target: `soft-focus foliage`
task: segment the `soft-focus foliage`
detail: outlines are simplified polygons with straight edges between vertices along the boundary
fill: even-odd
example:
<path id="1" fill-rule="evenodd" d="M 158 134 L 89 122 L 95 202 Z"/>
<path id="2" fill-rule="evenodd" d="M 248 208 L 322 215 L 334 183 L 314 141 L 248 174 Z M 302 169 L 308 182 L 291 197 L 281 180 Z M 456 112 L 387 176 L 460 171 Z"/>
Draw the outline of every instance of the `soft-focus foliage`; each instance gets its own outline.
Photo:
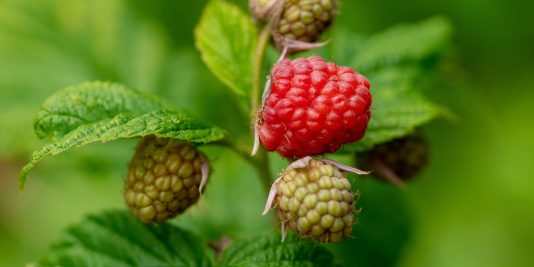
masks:
<path id="1" fill-rule="evenodd" d="M 447 45 L 451 34 L 451 27 L 448 21 L 442 18 L 434 18 L 414 24 L 407 24 L 396 26 L 372 36 L 367 39 L 354 48 L 355 52 L 351 59 L 349 65 L 353 66 L 366 73 L 384 66 L 400 65 L 420 62 L 442 52 L 443 48 Z"/>
<path id="2" fill-rule="evenodd" d="M 372 70 L 379 67 L 366 57 L 355 60 L 358 49 L 369 45 L 366 40 L 384 41 L 408 56 L 384 63 L 400 64 L 409 69 L 426 73 L 434 69 L 441 71 L 441 75 L 425 75 L 430 81 L 412 80 L 402 84 L 421 84 L 432 101 L 448 107 L 458 119 L 454 121 L 437 120 L 426 127 L 432 146 L 432 163 L 404 192 L 367 178 L 355 180 L 355 188 L 363 192 L 359 202 L 363 210 L 352 239 L 328 248 L 342 266 L 532 266 L 534 259 L 531 252 L 534 246 L 533 181 L 534 140 L 532 136 L 533 61 L 531 50 L 534 45 L 531 17 L 532 3 L 518 0 L 485 2 L 456 0 L 438 1 L 408 0 L 402 1 L 345 1 L 331 35 L 338 36 L 323 50 L 340 64 L 354 66 L 374 80 Z M 135 141 L 122 141 L 83 147 L 44 162 L 32 172 L 35 178 L 23 194 L 18 194 L 16 183 L 18 171 L 29 153 L 43 144 L 35 136 L 32 127 L 34 117 L 44 99 L 61 88 L 89 80 L 110 80 L 155 93 L 205 121 L 229 130 L 235 135 L 248 137 L 249 124 L 243 125 L 234 100 L 203 63 L 193 44 L 193 30 L 207 1 L 133 0 L 0 0 L 0 175 L 0 266 L 21 266 L 41 257 L 49 245 L 67 225 L 80 222 L 85 214 L 111 208 L 124 208 L 121 184 Z M 226 234 L 235 239 L 273 231 L 269 218 L 259 218 L 264 199 L 260 184 L 253 169 L 233 152 L 207 146 L 202 149 L 209 152 L 214 172 L 204 198 L 184 216 L 172 222 L 206 240 L 215 240 Z M 443 15 L 453 23 L 455 48 L 446 54 L 446 61 L 426 56 L 442 48 L 437 44 L 450 36 L 450 29 L 440 18 L 421 23 L 428 31 L 411 32 L 409 25 L 435 15 Z M 428 42 L 429 46 L 420 46 L 409 38 L 393 39 L 378 33 L 398 23 L 405 26 L 394 26 L 392 31 Z M 272 172 L 277 174 L 287 163 L 273 154 Z M 242 11 L 246 10 L 246 0 L 236 0 Z M 372 89 L 378 89 L 382 81 L 375 80 Z M 350 157 L 342 156 L 340 160 L 350 163 Z M 353 46 L 354 50 L 342 50 L 346 45 Z M 343 31 L 360 34 L 344 36 Z"/>

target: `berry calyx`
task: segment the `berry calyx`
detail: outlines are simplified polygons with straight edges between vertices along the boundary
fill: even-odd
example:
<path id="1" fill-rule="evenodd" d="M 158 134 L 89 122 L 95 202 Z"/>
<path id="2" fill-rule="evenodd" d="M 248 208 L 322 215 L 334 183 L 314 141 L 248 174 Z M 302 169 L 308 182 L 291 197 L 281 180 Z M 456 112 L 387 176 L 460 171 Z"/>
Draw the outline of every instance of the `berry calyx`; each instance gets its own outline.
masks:
<path id="1" fill-rule="evenodd" d="M 358 141 L 363 137 L 370 117 L 371 95 L 369 90 L 370 84 L 367 78 L 348 67 L 338 66 L 333 63 L 326 63 L 321 57 L 313 56 L 306 59 L 302 58 L 293 60 L 285 59 L 276 64 L 271 72 L 271 88 L 259 116 L 258 125 L 259 137 L 265 149 L 271 151 L 275 150 L 286 158 L 298 158 L 325 153 L 332 153 L 338 150 L 342 144 Z"/>
<path id="2" fill-rule="evenodd" d="M 288 228 L 296 233 L 302 238 L 335 243 L 350 235 L 354 224 L 355 207 L 354 195 L 352 191 L 350 182 L 336 166 L 323 161 L 306 157 L 290 165 L 275 183 L 272 190 L 273 202 L 267 204 L 266 211 L 273 205 L 284 230 Z"/>
<path id="3" fill-rule="evenodd" d="M 132 215 L 144 223 L 161 223 L 180 214 L 198 201 L 203 186 L 207 179 L 209 168 L 206 157 L 191 144 L 164 138 L 147 137 L 142 140 L 137 147 L 136 152 L 129 165 L 127 177 L 124 183 L 124 194 L 127 205 Z"/>

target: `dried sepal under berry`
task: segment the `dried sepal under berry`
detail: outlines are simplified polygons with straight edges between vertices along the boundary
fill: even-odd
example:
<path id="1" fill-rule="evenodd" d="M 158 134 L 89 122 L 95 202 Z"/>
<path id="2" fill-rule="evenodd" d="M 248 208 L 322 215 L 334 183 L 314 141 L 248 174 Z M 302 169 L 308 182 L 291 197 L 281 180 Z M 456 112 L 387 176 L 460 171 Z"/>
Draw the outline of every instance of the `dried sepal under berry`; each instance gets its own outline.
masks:
<path id="1" fill-rule="evenodd" d="M 278 179 L 273 183 L 263 214 L 267 213 L 274 205 L 278 217 L 281 221 L 283 233 L 282 241 L 285 237 L 285 232 L 289 229 L 297 233 L 300 237 L 325 242 L 337 242 L 351 234 L 354 221 L 355 212 L 354 208 L 355 202 L 350 182 L 335 165 L 321 160 L 305 157 L 290 164 Z M 366 173 L 356 169 L 358 173 Z"/>
<path id="2" fill-rule="evenodd" d="M 207 181 L 209 173 L 209 165 L 206 157 L 191 144 L 164 138 L 146 137 L 140 143 L 130 164 L 124 186 L 126 203 L 133 216 L 145 223 L 160 223 L 181 213 L 197 202 L 203 187 Z"/>

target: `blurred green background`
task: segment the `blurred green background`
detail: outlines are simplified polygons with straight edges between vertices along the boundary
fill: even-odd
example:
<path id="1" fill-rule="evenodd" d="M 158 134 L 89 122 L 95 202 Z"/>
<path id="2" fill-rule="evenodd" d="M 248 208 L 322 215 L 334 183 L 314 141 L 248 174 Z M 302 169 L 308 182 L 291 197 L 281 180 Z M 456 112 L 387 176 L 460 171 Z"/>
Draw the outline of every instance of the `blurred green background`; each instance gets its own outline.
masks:
<path id="1" fill-rule="evenodd" d="M 432 163 L 405 191 L 368 179 L 357 180 L 362 196 L 359 203 L 363 210 L 354 238 L 340 245 L 329 246 L 344 266 L 534 266 L 534 126 L 532 122 L 534 95 L 534 59 L 533 2 L 520 0 L 496 1 L 471 0 L 387 1 L 345 1 L 337 23 L 360 33 L 370 34 L 400 22 L 416 21 L 435 15 L 442 15 L 451 20 L 455 30 L 453 48 L 441 69 L 438 86 L 427 93 L 434 101 L 448 107 L 457 116 L 454 121 L 438 120 L 425 127 L 433 147 Z M 66 86 L 88 80 L 112 80 L 161 94 L 199 117 L 230 129 L 243 128 L 232 101 L 216 101 L 229 98 L 223 87 L 204 66 L 193 46 L 193 28 L 206 1 L 138 0 L 0 0 L 0 266 L 22 266 L 39 258 L 63 228 L 82 219 L 83 215 L 105 209 L 122 208 L 122 178 L 136 141 L 123 141 L 80 148 L 44 162 L 31 174 L 25 193 L 19 194 L 16 185 L 18 172 L 31 151 L 44 144 L 32 133 L 33 116 L 46 96 Z M 185 216 L 175 222 L 211 240 L 224 234 L 234 237 L 272 231 L 269 219 L 258 217 L 265 197 L 252 169 L 233 153 L 207 146 L 215 169 L 206 197 Z M 272 173 L 279 171 L 284 164 L 276 155 Z M 246 1 L 238 0 L 239 4 L 246 10 Z"/>

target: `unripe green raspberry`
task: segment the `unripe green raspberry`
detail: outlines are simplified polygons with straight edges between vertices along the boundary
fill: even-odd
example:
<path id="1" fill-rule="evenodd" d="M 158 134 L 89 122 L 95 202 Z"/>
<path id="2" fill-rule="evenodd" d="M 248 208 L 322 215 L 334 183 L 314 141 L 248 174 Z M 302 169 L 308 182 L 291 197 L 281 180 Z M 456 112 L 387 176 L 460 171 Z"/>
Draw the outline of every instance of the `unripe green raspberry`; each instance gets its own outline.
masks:
<path id="1" fill-rule="evenodd" d="M 199 198 L 201 187 L 207 178 L 207 158 L 191 144 L 164 138 L 147 137 L 141 141 L 129 166 L 127 177 L 124 184 L 124 193 L 126 202 L 133 216 L 145 223 L 160 223 L 181 213 L 196 202 Z"/>
<path id="2" fill-rule="evenodd" d="M 334 19 L 337 13 L 338 0 L 250 0 L 250 9 L 256 21 L 263 21 L 268 23 L 271 28 L 276 46 L 281 52 L 286 44 L 286 39 L 290 41 L 296 41 L 308 43 L 312 43 L 318 40 Z M 300 49 L 296 47 L 289 49 L 294 51 L 303 50 L 307 50 L 304 48 Z"/>
<path id="3" fill-rule="evenodd" d="M 430 151 L 429 150 L 429 145 L 425 137 L 420 130 L 415 133 L 374 147 L 371 151 L 359 156 L 363 167 L 374 170 L 376 175 L 383 179 L 391 180 L 391 177 L 387 177 L 389 170 L 402 181 L 407 181 L 415 176 L 428 164 Z"/>
<path id="4" fill-rule="evenodd" d="M 316 240 L 322 242 L 330 242 L 335 243 L 351 234 L 354 221 L 355 207 L 354 195 L 352 191 L 350 182 L 336 166 L 319 160 L 309 158 L 304 165 L 288 167 L 282 174 L 281 178 L 275 183 L 276 191 L 274 202 L 277 215 L 284 227 L 289 228 L 303 238 Z"/>
<path id="5" fill-rule="evenodd" d="M 283 12 L 279 21 L 273 30 L 275 34 L 278 34 L 288 39 L 306 42 L 314 42 L 318 40 L 323 32 L 332 22 L 336 14 L 337 0 L 286 0 Z"/>

